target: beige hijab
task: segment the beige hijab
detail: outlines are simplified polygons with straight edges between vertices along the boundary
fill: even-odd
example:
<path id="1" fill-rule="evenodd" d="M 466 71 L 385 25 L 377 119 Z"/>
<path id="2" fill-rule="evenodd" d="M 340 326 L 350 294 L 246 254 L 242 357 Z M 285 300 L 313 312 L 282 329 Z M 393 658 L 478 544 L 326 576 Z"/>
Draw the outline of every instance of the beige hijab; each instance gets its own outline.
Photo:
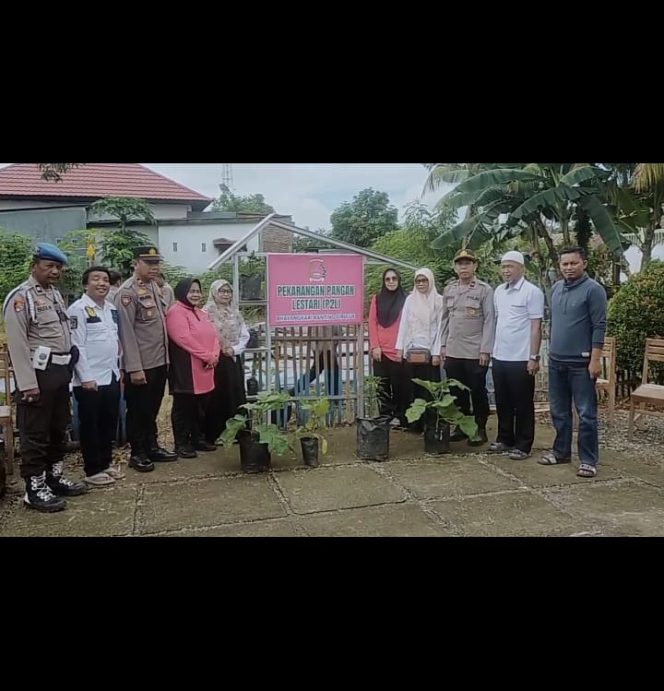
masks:
<path id="1" fill-rule="evenodd" d="M 410 302 L 411 302 L 409 331 L 412 333 L 418 333 L 429 334 L 431 329 L 431 325 L 438 317 L 442 309 L 442 296 L 436 291 L 435 279 L 432 272 L 427 268 L 421 268 L 415 272 L 415 279 L 419 276 L 423 276 L 427 278 L 429 282 L 428 291 L 426 294 L 422 293 L 414 286 L 410 296 Z"/>
<path id="2" fill-rule="evenodd" d="M 224 286 L 228 286 L 232 289 L 231 283 L 224 279 L 218 279 L 213 282 L 210 288 L 208 299 L 203 309 L 207 312 L 218 331 L 223 346 L 233 346 L 238 345 L 244 321 L 235 301 L 234 295 L 230 304 L 225 306 L 220 303 L 219 298 L 219 290 Z"/>

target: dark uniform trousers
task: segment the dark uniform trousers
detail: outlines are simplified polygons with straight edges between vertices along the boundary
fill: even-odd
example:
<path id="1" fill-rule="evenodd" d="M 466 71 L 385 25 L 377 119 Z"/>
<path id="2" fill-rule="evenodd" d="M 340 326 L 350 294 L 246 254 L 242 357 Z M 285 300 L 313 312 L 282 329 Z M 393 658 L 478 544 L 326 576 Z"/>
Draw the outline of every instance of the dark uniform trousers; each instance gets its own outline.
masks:
<path id="1" fill-rule="evenodd" d="M 448 378 L 456 379 L 470 388 L 470 393 L 466 390 L 460 390 L 455 387 L 450 388 L 451 394 L 457 397 L 457 405 L 466 416 L 471 414 L 470 402 L 472 398 L 472 413 L 477 424 L 480 429 L 485 428 L 489 414 L 488 394 L 486 388 L 486 377 L 488 366 L 479 366 L 479 359 L 475 360 L 446 357 L 444 363 L 444 367 Z"/>
<path id="2" fill-rule="evenodd" d="M 173 404 L 171 414 L 171 420 L 176 448 L 194 446 L 205 439 L 203 433 L 205 421 L 205 412 L 209 407 L 209 402 L 212 397 L 212 392 L 204 394 L 193 394 L 173 393 Z"/>
<path id="3" fill-rule="evenodd" d="M 125 378 L 125 397 L 127 405 L 127 435 L 133 456 L 145 455 L 151 450 L 157 448 L 157 426 L 156 421 L 163 397 L 167 375 L 167 365 L 144 370 L 147 384 L 137 385 L 131 384 L 129 372 Z"/>
<path id="4" fill-rule="evenodd" d="M 535 377 L 529 374 L 527 370 L 528 361 L 501 361 L 494 358 L 492 371 L 495 391 L 496 405 L 496 410 L 498 418 L 498 430 L 497 441 L 506 445 L 525 452 L 530 453 L 534 441 L 535 427 L 534 397 L 535 387 Z"/>
<path id="5" fill-rule="evenodd" d="M 119 381 L 113 373 L 110 384 L 99 386 L 96 391 L 84 389 L 80 386 L 74 387 L 74 395 L 78 403 L 79 431 L 81 450 L 84 462 L 85 474 L 89 477 L 105 470 L 112 462 L 112 445 L 116 435 L 119 411 L 120 386 Z"/>
<path id="6" fill-rule="evenodd" d="M 413 386 L 410 369 L 405 361 L 396 362 L 390 359 L 383 354 L 380 361 L 372 360 L 373 371 L 375 376 L 382 377 L 382 387 L 380 395 L 380 414 L 398 418 L 402 424 L 406 424 L 405 412 L 413 400 Z"/>
<path id="7" fill-rule="evenodd" d="M 68 365 L 49 364 L 45 370 L 35 370 L 38 385 L 40 392 L 39 400 L 35 403 L 28 403 L 21 399 L 23 394 L 17 391 L 17 423 L 19 431 L 21 448 L 21 477 L 27 478 L 50 470 L 54 464 L 63 460 L 65 452 L 65 431 L 71 420 L 69 389 L 71 373 Z"/>

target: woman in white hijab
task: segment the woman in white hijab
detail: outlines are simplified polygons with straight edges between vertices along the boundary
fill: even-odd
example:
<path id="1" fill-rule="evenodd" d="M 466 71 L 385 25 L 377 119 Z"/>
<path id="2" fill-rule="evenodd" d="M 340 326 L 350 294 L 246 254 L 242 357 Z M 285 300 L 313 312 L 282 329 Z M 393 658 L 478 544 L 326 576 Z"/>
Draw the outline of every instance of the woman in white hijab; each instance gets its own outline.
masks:
<path id="1" fill-rule="evenodd" d="M 208 301 L 203 309 L 207 312 L 218 333 L 221 345 L 221 353 L 215 371 L 215 388 L 206 413 L 205 426 L 205 441 L 212 444 L 225 429 L 226 421 L 237 413 L 240 405 L 246 402 L 244 367 L 240 356 L 246 348 L 250 335 L 243 318 L 233 299 L 233 290 L 231 285 L 226 279 L 220 279 L 213 282 L 210 288 Z"/>
<path id="2" fill-rule="evenodd" d="M 433 274 L 428 268 L 421 268 L 416 272 L 413 291 L 405 300 L 396 344 L 397 356 L 406 360 L 406 365 L 410 372 L 408 377 L 432 381 L 440 381 L 441 376 L 440 367 L 440 334 L 443 303 L 442 298 L 437 291 Z M 414 383 L 410 402 L 416 398 L 431 399 L 429 392 Z M 415 431 L 422 431 L 423 418 L 412 426 Z"/>

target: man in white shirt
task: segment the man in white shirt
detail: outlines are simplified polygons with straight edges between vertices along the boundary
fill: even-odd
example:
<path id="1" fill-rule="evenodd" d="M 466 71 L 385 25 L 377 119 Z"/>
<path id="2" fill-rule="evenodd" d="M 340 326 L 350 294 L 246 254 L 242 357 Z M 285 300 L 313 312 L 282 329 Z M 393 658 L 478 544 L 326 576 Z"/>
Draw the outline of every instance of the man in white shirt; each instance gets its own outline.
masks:
<path id="1" fill-rule="evenodd" d="M 74 395 L 78 404 L 79 432 L 87 484 L 94 486 L 106 486 L 114 484 L 116 480 L 125 477 L 118 466 L 112 462 L 112 445 L 116 435 L 120 392 L 118 318 L 116 307 L 107 299 L 110 286 L 110 272 L 106 267 L 94 266 L 87 269 L 83 275 L 84 295 L 68 308 L 73 343 L 78 347 L 80 355 L 74 370 Z"/>
<path id="2" fill-rule="evenodd" d="M 544 305 L 544 295 L 540 289 L 525 279 L 525 267 L 523 253 L 509 250 L 502 258 L 501 264 L 502 274 L 506 282 L 494 290 L 494 307 L 497 318 L 492 366 L 498 421 L 498 433 L 496 442 L 491 445 L 489 451 L 495 453 L 509 453 L 510 459 L 519 460 L 529 458 L 534 438 L 535 425 L 534 404 L 535 376 L 539 368 L 541 337 L 541 327 Z"/>

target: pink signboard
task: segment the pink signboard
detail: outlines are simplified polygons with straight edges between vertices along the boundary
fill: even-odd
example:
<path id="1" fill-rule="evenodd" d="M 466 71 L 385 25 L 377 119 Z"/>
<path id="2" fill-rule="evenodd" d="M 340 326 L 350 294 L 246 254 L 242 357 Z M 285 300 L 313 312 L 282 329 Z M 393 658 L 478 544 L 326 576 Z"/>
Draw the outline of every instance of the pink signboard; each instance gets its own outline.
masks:
<path id="1" fill-rule="evenodd" d="M 268 295 L 270 319 L 270 326 L 305 326 L 355 324 L 362 322 L 364 299 L 364 257 L 358 255 L 336 254 L 268 254 Z"/>

